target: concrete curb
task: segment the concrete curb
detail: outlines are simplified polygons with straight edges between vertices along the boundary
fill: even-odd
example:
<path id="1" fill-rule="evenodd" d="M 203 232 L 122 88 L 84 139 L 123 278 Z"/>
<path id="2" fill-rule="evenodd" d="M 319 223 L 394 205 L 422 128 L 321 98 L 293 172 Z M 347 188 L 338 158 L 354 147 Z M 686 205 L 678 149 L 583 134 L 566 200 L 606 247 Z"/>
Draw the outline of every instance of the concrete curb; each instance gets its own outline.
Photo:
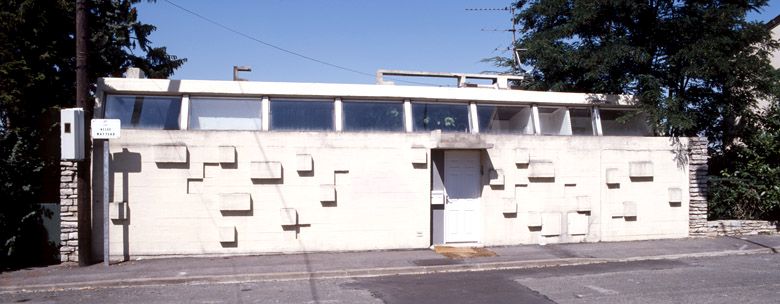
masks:
<path id="1" fill-rule="evenodd" d="M 681 259 L 686 258 L 711 257 L 776 253 L 772 248 L 760 248 L 762 249 L 737 250 L 649 256 L 643 256 L 624 258 L 573 258 L 481 263 L 446 265 L 355 269 L 307 272 L 254 273 L 246 274 L 211 275 L 118 279 L 47 284 L 40 284 L 21 286 L 0 286 L 0 294 L 31 292 L 44 292 L 107 288 L 123 288 L 149 286 L 172 285 L 228 284 L 253 282 L 351 278 L 387 276 L 396 275 L 414 275 L 478 271 L 524 269 L 609 263 L 619 263 L 650 260 Z"/>

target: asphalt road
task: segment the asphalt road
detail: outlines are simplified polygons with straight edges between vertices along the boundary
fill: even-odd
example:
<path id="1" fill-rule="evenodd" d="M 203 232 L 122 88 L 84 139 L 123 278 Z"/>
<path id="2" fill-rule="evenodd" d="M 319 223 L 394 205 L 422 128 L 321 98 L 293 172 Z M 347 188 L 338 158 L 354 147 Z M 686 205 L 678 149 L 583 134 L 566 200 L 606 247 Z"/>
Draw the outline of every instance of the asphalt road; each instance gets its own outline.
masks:
<path id="1" fill-rule="evenodd" d="M 293 281 L 192 285 L 146 286 L 0 294 L 0 302 L 7 303 L 289 303 L 696 303 L 780 303 L 780 254 L 757 254 L 753 255 L 611 263 L 531 269 L 420 275 L 389 276 L 368 278 L 303 280 Z"/>

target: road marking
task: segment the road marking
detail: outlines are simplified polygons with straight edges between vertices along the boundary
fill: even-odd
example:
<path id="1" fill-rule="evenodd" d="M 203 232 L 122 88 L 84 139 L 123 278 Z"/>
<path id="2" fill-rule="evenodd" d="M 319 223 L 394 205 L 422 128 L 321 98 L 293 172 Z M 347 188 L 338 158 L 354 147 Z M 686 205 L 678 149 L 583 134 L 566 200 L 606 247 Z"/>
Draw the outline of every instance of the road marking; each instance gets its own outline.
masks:
<path id="1" fill-rule="evenodd" d="M 738 249 L 740 250 L 744 250 L 749 246 L 747 245 L 743 245 Z"/>
<path id="2" fill-rule="evenodd" d="M 596 291 L 602 294 L 611 295 L 616 295 L 620 293 L 617 291 L 599 287 L 598 286 L 590 285 L 583 285 L 588 288 Z"/>

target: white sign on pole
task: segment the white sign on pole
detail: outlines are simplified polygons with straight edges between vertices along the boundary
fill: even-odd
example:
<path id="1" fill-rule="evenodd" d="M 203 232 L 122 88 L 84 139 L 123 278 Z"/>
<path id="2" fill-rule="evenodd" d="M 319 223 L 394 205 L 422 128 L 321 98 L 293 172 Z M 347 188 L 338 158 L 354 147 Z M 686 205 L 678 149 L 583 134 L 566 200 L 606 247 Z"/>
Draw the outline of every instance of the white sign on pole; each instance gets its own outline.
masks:
<path id="1" fill-rule="evenodd" d="M 91 119 L 91 135 L 93 139 L 116 139 L 120 137 L 121 123 L 119 119 Z"/>

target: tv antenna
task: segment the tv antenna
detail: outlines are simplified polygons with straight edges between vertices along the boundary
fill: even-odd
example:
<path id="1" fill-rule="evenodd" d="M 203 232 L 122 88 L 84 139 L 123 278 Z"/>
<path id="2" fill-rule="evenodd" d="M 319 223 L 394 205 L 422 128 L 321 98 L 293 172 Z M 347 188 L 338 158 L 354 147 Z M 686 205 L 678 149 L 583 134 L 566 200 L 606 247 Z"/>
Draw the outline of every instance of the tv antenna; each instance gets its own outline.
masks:
<path id="1" fill-rule="evenodd" d="M 508 11 L 511 16 L 511 29 L 481 29 L 481 31 L 502 32 L 512 32 L 512 37 L 511 46 L 506 48 L 506 50 L 512 50 L 513 52 L 515 67 L 516 71 L 517 70 L 523 71 L 520 68 L 520 52 L 528 50 L 524 48 L 517 48 L 516 45 L 517 40 L 516 35 L 518 30 L 514 21 L 515 11 L 515 7 L 512 5 L 506 7 L 500 8 L 466 8 L 465 11 Z"/>

